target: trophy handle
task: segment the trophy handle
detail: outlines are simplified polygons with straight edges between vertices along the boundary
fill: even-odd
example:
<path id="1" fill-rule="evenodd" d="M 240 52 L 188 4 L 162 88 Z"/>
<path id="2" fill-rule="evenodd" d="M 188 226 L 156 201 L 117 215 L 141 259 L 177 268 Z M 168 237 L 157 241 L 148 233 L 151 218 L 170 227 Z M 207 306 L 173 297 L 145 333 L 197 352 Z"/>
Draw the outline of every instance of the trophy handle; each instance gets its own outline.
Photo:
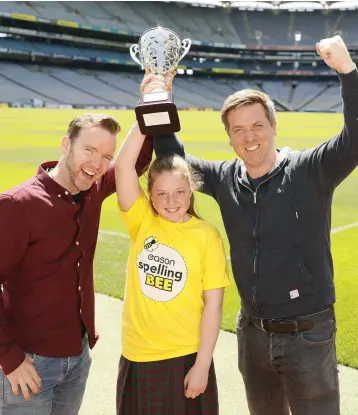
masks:
<path id="1" fill-rule="evenodd" d="M 143 66 L 142 64 L 138 58 L 137 55 L 139 52 L 139 48 L 138 44 L 132 44 L 130 47 L 130 53 L 132 60 L 139 64 L 142 68 L 143 70 Z"/>
<path id="2" fill-rule="evenodd" d="M 182 45 L 183 51 L 177 62 L 180 62 L 188 52 L 191 46 L 191 40 L 188 38 L 182 40 Z"/>

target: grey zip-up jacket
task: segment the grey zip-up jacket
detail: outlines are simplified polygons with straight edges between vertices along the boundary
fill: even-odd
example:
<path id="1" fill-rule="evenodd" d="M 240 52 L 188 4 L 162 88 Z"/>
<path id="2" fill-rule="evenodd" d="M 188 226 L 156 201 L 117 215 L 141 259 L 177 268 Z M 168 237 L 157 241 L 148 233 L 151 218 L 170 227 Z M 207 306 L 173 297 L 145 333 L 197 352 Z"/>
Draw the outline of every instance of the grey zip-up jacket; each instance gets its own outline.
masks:
<path id="1" fill-rule="evenodd" d="M 332 197 L 334 190 L 358 165 L 358 71 L 339 75 L 343 100 L 344 126 L 341 132 L 330 140 L 312 149 L 295 151 L 285 148 L 279 151 L 278 163 L 253 192 L 244 165 L 237 159 L 229 161 L 208 161 L 190 156 L 184 152 L 183 146 L 175 135 L 154 136 L 154 147 L 157 155 L 175 153 L 185 157 L 192 167 L 202 174 L 204 181 L 203 192 L 215 198 L 219 206 L 229 242 L 233 274 L 240 295 L 243 308 L 248 315 L 264 318 L 281 318 L 309 314 L 335 302 L 334 276 L 330 242 Z"/>

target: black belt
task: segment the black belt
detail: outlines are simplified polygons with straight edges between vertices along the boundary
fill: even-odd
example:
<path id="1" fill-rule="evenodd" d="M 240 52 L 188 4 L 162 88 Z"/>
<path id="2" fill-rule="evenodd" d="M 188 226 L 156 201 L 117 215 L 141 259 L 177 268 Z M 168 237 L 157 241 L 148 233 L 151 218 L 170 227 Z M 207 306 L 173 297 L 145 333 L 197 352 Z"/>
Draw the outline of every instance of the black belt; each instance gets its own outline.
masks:
<path id="1" fill-rule="evenodd" d="M 249 317 L 249 320 L 253 322 L 253 324 L 264 331 L 272 333 L 294 333 L 308 331 L 314 327 L 315 323 L 324 322 L 334 318 L 334 311 L 333 306 L 325 310 L 314 314 L 313 314 L 292 319 L 291 318 L 283 319 L 260 319 L 252 317 Z"/>

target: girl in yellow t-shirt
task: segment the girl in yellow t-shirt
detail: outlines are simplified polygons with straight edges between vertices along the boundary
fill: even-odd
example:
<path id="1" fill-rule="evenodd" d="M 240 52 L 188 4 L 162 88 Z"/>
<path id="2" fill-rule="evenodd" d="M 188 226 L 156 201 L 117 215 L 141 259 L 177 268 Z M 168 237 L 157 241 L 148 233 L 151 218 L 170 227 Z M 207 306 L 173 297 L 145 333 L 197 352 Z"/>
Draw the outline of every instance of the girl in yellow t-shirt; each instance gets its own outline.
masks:
<path id="1" fill-rule="evenodd" d="M 224 290 L 229 284 L 225 254 L 221 237 L 216 229 L 198 217 L 193 206 L 193 191 L 197 189 L 198 181 L 186 162 L 178 156 L 173 156 L 157 159 L 152 163 L 148 173 L 148 199 L 141 189 L 135 168 L 136 162 L 145 138 L 135 123 L 122 145 L 116 160 L 116 182 L 118 202 L 131 239 L 130 251 L 128 261 L 125 298 L 122 319 L 122 355 L 120 359 L 117 387 L 117 415 L 218 415 L 218 394 L 213 359 L 213 353 L 220 328 Z"/>

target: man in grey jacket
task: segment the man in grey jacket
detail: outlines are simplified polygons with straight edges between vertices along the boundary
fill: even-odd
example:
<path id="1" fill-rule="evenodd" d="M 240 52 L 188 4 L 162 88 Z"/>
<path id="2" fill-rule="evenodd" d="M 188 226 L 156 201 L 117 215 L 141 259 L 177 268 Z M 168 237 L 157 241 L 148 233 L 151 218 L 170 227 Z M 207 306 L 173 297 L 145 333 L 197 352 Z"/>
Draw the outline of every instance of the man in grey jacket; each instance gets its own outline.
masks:
<path id="1" fill-rule="evenodd" d="M 338 135 L 315 148 L 296 152 L 286 148 L 279 150 L 275 148 L 276 125 L 274 104 L 267 95 L 259 91 L 247 90 L 239 91 L 226 99 L 222 111 L 222 120 L 234 151 L 241 159 L 220 162 L 203 160 L 188 155 L 175 135 L 154 137 L 154 146 L 158 156 L 174 152 L 183 156 L 204 178 L 203 192 L 215 198 L 219 205 L 229 241 L 233 274 L 241 299 L 241 308 L 237 322 L 239 368 L 244 379 L 249 408 L 252 415 L 288 415 L 290 409 L 293 415 L 336 415 L 340 413 L 338 374 L 335 343 L 336 325 L 333 305 L 335 301 L 332 256 L 330 248 L 331 208 L 334 189 L 358 166 L 358 72 L 342 39 L 337 36 L 320 41 L 316 46 L 318 53 L 329 67 L 337 71 L 341 84 L 345 125 Z M 164 85 L 160 78 L 148 75 L 142 83 L 142 91 L 146 92 Z"/>

